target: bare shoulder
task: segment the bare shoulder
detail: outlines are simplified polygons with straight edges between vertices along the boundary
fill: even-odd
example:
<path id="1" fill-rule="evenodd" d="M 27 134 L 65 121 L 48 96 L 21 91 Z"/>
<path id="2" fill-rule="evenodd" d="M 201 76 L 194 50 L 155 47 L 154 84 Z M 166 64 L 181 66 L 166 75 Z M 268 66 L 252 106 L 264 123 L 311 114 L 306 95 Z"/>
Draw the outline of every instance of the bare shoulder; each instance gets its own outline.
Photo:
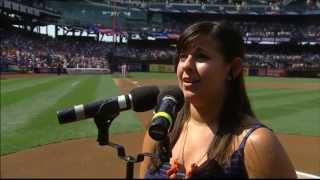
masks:
<path id="1" fill-rule="evenodd" d="M 285 150 L 276 136 L 272 131 L 267 128 L 262 127 L 257 129 L 249 136 L 245 146 L 244 157 L 245 164 L 249 177 L 255 178 L 256 177 L 260 177 L 264 178 L 266 177 L 289 178 L 297 178 L 295 173 L 294 168 Z"/>
<path id="2" fill-rule="evenodd" d="M 262 147 L 262 146 L 269 149 L 277 148 L 279 144 L 280 143 L 275 135 L 270 129 L 263 127 L 257 129 L 248 137 L 247 144 L 250 144 L 255 146 Z"/>

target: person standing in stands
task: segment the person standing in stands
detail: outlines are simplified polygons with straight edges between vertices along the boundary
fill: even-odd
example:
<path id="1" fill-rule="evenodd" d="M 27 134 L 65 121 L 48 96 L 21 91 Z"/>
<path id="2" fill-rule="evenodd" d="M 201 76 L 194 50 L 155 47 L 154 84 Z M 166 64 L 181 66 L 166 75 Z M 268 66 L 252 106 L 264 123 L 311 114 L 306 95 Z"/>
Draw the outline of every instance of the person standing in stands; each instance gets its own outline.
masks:
<path id="1" fill-rule="evenodd" d="M 58 61 L 57 68 L 57 75 L 59 76 L 61 74 L 63 66 L 62 65 L 61 61 Z"/>

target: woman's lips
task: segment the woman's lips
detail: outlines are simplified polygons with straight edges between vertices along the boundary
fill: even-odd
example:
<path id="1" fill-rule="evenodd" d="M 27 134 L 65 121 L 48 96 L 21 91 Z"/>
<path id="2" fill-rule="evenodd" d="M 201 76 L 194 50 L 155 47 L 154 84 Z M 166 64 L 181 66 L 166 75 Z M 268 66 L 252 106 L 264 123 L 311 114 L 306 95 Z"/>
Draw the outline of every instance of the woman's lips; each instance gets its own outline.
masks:
<path id="1" fill-rule="evenodd" d="M 182 81 L 185 87 L 186 86 L 190 86 L 196 84 L 200 82 L 200 80 L 195 80 L 187 79 L 183 79 Z"/>

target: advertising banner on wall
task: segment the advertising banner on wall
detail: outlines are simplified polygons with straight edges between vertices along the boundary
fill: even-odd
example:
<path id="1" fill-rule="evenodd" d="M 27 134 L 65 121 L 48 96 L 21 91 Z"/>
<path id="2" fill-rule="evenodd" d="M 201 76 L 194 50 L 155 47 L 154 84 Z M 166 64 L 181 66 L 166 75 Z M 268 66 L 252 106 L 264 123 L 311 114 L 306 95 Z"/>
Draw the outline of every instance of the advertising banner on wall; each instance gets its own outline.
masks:
<path id="1" fill-rule="evenodd" d="M 129 63 L 131 64 L 127 64 L 127 69 L 129 72 L 132 71 L 136 72 L 140 72 L 144 71 L 143 65 L 140 63 Z M 122 64 L 118 64 L 117 66 L 117 70 L 120 71 L 121 71 L 121 68 Z"/>
<path id="2" fill-rule="evenodd" d="M 175 71 L 174 66 L 174 65 L 158 64 L 150 64 L 149 67 L 149 71 L 152 72 L 173 72 Z"/>
<path id="3" fill-rule="evenodd" d="M 267 68 L 259 68 L 258 71 L 258 76 L 266 76 L 267 74 Z"/>
<path id="4" fill-rule="evenodd" d="M 267 74 L 268 76 L 277 77 L 284 77 L 286 75 L 286 71 L 283 69 L 267 69 Z"/>

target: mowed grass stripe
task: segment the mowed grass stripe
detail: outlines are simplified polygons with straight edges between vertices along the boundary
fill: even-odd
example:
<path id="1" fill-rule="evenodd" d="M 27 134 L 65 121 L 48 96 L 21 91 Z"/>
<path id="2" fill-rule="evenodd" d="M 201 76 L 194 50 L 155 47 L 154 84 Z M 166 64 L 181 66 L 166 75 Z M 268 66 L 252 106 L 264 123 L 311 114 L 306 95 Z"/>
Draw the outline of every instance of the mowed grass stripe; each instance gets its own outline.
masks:
<path id="1" fill-rule="evenodd" d="M 26 135 L 26 139 L 29 136 L 25 133 L 31 133 L 35 131 L 41 131 L 44 129 L 34 129 L 33 126 L 36 126 L 36 122 L 34 122 L 34 117 L 42 112 L 47 110 L 49 106 L 50 106 L 59 100 L 59 97 L 63 96 L 67 93 L 72 90 L 71 84 L 75 82 L 79 81 L 79 77 L 71 77 L 66 80 L 61 82 L 61 84 L 57 84 L 56 88 L 40 93 L 35 97 L 26 99 L 16 104 L 2 108 L 1 109 L 1 154 L 5 154 L 29 147 L 31 147 L 28 140 L 22 141 L 18 140 L 22 137 Z M 26 128 L 27 124 L 31 124 L 31 128 Z M 41 138 L 40 136 L 35 139 Z"/>
<path id="2" fill-rule="evenodd" d="M 6 137 L 4 143 L 1 154 L 5 154 L 28 148 L 63 140 L 70 139 L 78 137 L 82 137 L 95 134 L 96 129 L 88 128 L 88 121 L 82 121 L 65 125 L 59 125 L 56 115 L 56 110 L 71 106 L 80 102 L 88 101 L 92 99 L 95 95 L 95 91 L 98 79 L 92 76 L 79 76 L 79 83 L 75 83 L 74 85 L 70 84 L 66 85 L 64 91 L 59 89 L 64 96 L 59 96 L 57 101 L 53 103 L 43 111 L 31 117 L 29 117 L 28 122 L 24 127 L 15 130 L 11 135 Z"/>
<path id="3" fill-rule="evenodd" d="M 301 101 L 303 101 L 315 98 L 320 97 L 320 93 L 316 90 L 289 90 L 284 91 L 274 90 L 265 90 L 265 92 L 262 91 L 257 93 L 250 93 L 248 94 L 251 104 L 255 106 L 256 108 L 260 108 L 268 106 L 273 106 L 277 104 L 282 105 L 290 104 L 294 103 L 298 103 Z"/>
<path id="4" fill-rule="evenodd" d="M 271 118 L 268 117 L 268 115 L 264 115 L 262 111 L 257 113 L 260 120 L 265 124 L 272 128 L 275 132 L 279 133 L 292 134 L 302 135 L 313 136 L 320 136 L 320 113 L 319 109 L 302 109 L 304 110 L 299 110 L 292 113 L 293 111 L 291 110 L 286 112 L 290 114 L 284 114 L 281 116 L 275 116 Z M 285 111 L 282 107 L 279 111 Z M 273 112 L 268 112 L 271 113 Z"/>
<path id="5" fill-rule="evenodd" d="M 133 110 L 132 109 L 127 111 L 122 111 L 119 115 L 119 116 L 115 118 L 115 119 L 110 127 L 110 132 L 113 133 L 119 133 L 138 132 L 143 131 L 144 129 L 142 126 L 142 125 L 137 118 Z M 116 94 L 120 96 L 119 92 L 121 92 L 114 82 L 113 80 L 112 83 L 116 89 Z M 103 84 L 106 85 L 108 84 Z"/>
<path id="6" fill-rule="evenodd" d="M 77 77 L 72 77 L 64 79 L 56 84 L 55 88 L 50 89 L 47 91 L 43 91 L 32 97 L 27 98 L 17 103 L 11 105 L 1 106 L 1 136 L 7 136 L 16 129 L 21 127 L 28 122 L 32 116 L 34 116 L 49 107 L 51 104 L 56 102 L 59 98 L 61 96 L 65 93 L 67 93 L 69 88 L 72 83 L 79 81 Z"/>
<path id="7" fill-rule="evenodd" d="M 312 99 L 301 101 L 298 102 L 300 103 L 291 102 L 293 103 L 279 104 L 273 103 L 273 105 L 271 105 L 264 107 L 257 108 L 255 109 L 262 118 L 267 119 L 271 119 L 283 116 L 294 116 L 294 114 L 305 110 L 313 110 L 318 111 L 320 106 L 320 97 L 317 97 Z M 270 104 L 273 102 L 269 102 Z"/>
<path id="8" fill-rule="evenodd" d="M 320 126 L 313 126 L 320 123 L 320 93 L 317 91 L 306 91 L 302 94 L 300 90 L 294 95 L 291 91 L 288 96 L 278 97 L 275 98 L 269 97 L 269 99 L 263 98 L 259 100 L 253 101 L 252 105 L 258 117 L 262 122 L 266 122 L 274 128 L 279 132 L 286 133 L 297 133 L 297 127 L 294 127 L 293 124 L 299 124 L 299 134 L 306 135 L 320 135 Z M 309 119 L 304 123 L 298 123 L 303 119 Z M 300 115 L 304 113 L 304 117 Z M 282 128 L 286 126 L 288 128 Z"/>
<path id="9" fill-rule="evenodd" d="M 18 102 L 24 100 L 22 99 L 31 98 L 35 95 L 41 92 L 51 89 L 55 88 L 56 84 L 57 84 L 65 80 L 66 79 L 71 78 L 67 76 L 60 76 L 59 78 L 55 78 L 51 79 L 50 80 L 36 85 L 13 91 L 7 93 L 1 94 L 1 105 L 3 106 L 7 106 Z"/>
<path id="10" fill-rule="evenodd" d="M 51 80 L 54 79 L 59 78 L 56 76 L 51 76 L 47 77 L 43 76 L 45 77 L 41 77 L 23 78 L 17 78 L 16 81 L 10 79 L 6 80 L 1 80 L 1 94 L 25 88 L 46 82 Z M 9 84 L 6 82 L 8 81 L 12 82 Z"/>
<path id="11" fill-rule="evenodd" d="M 119 133 L 138 132 L 144 130 L 131 109 L 127 111 L 123 111 L 115 118 L 110 127 L 110 133 L 115 134 L 115 133 Z M 96 95 L 96 99 L 94 100 L 99 100 L 106 99 L 112 97 L 121 95 L 120 90 L 116 85 L 113 80 L 111 75 L 101 75 L 99 79 L 98 88 L 97 86 Z M 92 118 L 88 120 L 91 121 L 90 126 L 96 130 L 95 125 L 93 121 L 93 118 Z"/>
<path id="12" fill-rule="evenodd" d="M 279 94 L 279 97 L 284 96 L 288 93 L 296 92 L 301 91 L 306 91 L 304 90 L 286 89 L 281 89 L 263 88 L 249 88 L 251 89 L 247 89 L 247 94 L 251 102 L 256 100 L 257 99 L 261 97 L 261 99 L 265 98 L 266 97 L 271 96 L 275 94 Z"/>
<path id="13" fill-rule="evenodd" d="M 264 93 L 268 92 L 269 89 L 263 88 L 248 88 L 246 89 L 247 93 L 248 94 L 252 96 L 253 95 Z"/>
<path id="14" fill-rule="evenodd" d="M 95 96 L 92 96 L 92 100 L 91 98 L 90 100 L 85 102 L 77 103 L 76 104 L 85 104 L 99 100 L 110 98 L 110 97 L 119 95 L 119 91 L 116 86 L 113 82 L 111 75 L 95 75 L 95 78 L 97 81 Z M 87 129 L 86 136 L 92 136 L 96 135 L 97 131 L 96 125 L 95 124 L 93 120 L 93 118 L 89 118 L 89 119 L 82 120 L 87 122 L 77 122 L 61 125 L 64 126 L 69 126 L 71 129 L 73 125 L 73 128 L 78 129 L 79 127 L 78 123 L 85 123 L 87 127 L 86 131 Z M 66 107 L 70 107 L 74 105 L 74 104 L 69 106 L 64 106 Z M 93 91 L 89 93 L 95 94 L 93 92 Z M 110 133 L 112 132 L 111 130 Z"/>
<path id="15" fill-rule="evenodd" d="M 46 138 L 38 143 L 41 144 L 46 141 L 51 142 L 61 141 L 67 139 L 71 139 L 83 137 L 87 137 L 96 135 L 97 131 L 94 122 L 89 120 L 84 120 L 68 124 L 62 124 L 64 125 L 59 124 L 56 115 L 56 111 L 68 107 L 72 107 L 77 104 L 86 104 L 93 101 L 96 97 L 96 90 L 101 77 L 94 75 L 90 75 L 82 77 L 85 79 L 82 79 L 75 89 L 67 94 L 63 97 L 55 104 L 48 109 L 47 112 L 44 112 L 35 119 L 42 119 L 48 117 L 48 123 L 43 123 L 43 126 L 51 131 Z M 53 126 L 53 129 L 49 128 Z"/>
<path id="16" fill-rule="evenodd" d="M 274 90 L 276 96 L 272 97 L 272 92 L 268 91 L 268 93 L 263 96 L 257 96 L 255 97 L 251 95 L 253 94 L 249 94 L 250 101 L 252 106 L 253 107 L 257 110 L 261 110 L 269 108 L 282 107 L 288 107 L 292 105 L 297 105 L 300 109 L 303 108 L 307 107 L 312 109 L 314 108 L 318 108 L 320 105 L 320 93 L 316 90 L 310 90 L 306 91 L 306 90 L 303 91 L 299 90 L 291 91 L 286 94 L 283 94 L 283 96 L 279 96 L 279 94 L 277 94 L 278 90 Z"/>
<path id="17" fill-rule="evenodd" d="M 2 85 L 7 86 L 9 86 L 13 84 L 20 83 L 22 83 L 26 81 L 32 81 L 34 79 L 38 79 L 41 77 L 18 77 L 16 78 L 1 79 L 0 82 L 2 87 Z M 45 76 L 44 78 L 46 78 Z"/>
<path id="18" fill-rule="evenodd" d="M 112 75 L 97 75 L 98 78 L 99 76 L 99 82 L 97 86 L 96 92 L 96 96 L 94 100 L 99 100 L 106 99 L 113 96 L 117 96 L 121 94 L 119 89 L 114 82 L 112 78 Z"/>
<path id="19" fill-rule="evenodd" d="M 308 83 L 315 84 L 313 83 L 320 84 L 320 79 L 318 78 L 289 78 L 265 77 L 249 76 L 245 76 L 245 82 L 270 82 L 275 83 L 273 82 L 280 83 L 288 83 L 297 84 L 304 83 Z"/>

